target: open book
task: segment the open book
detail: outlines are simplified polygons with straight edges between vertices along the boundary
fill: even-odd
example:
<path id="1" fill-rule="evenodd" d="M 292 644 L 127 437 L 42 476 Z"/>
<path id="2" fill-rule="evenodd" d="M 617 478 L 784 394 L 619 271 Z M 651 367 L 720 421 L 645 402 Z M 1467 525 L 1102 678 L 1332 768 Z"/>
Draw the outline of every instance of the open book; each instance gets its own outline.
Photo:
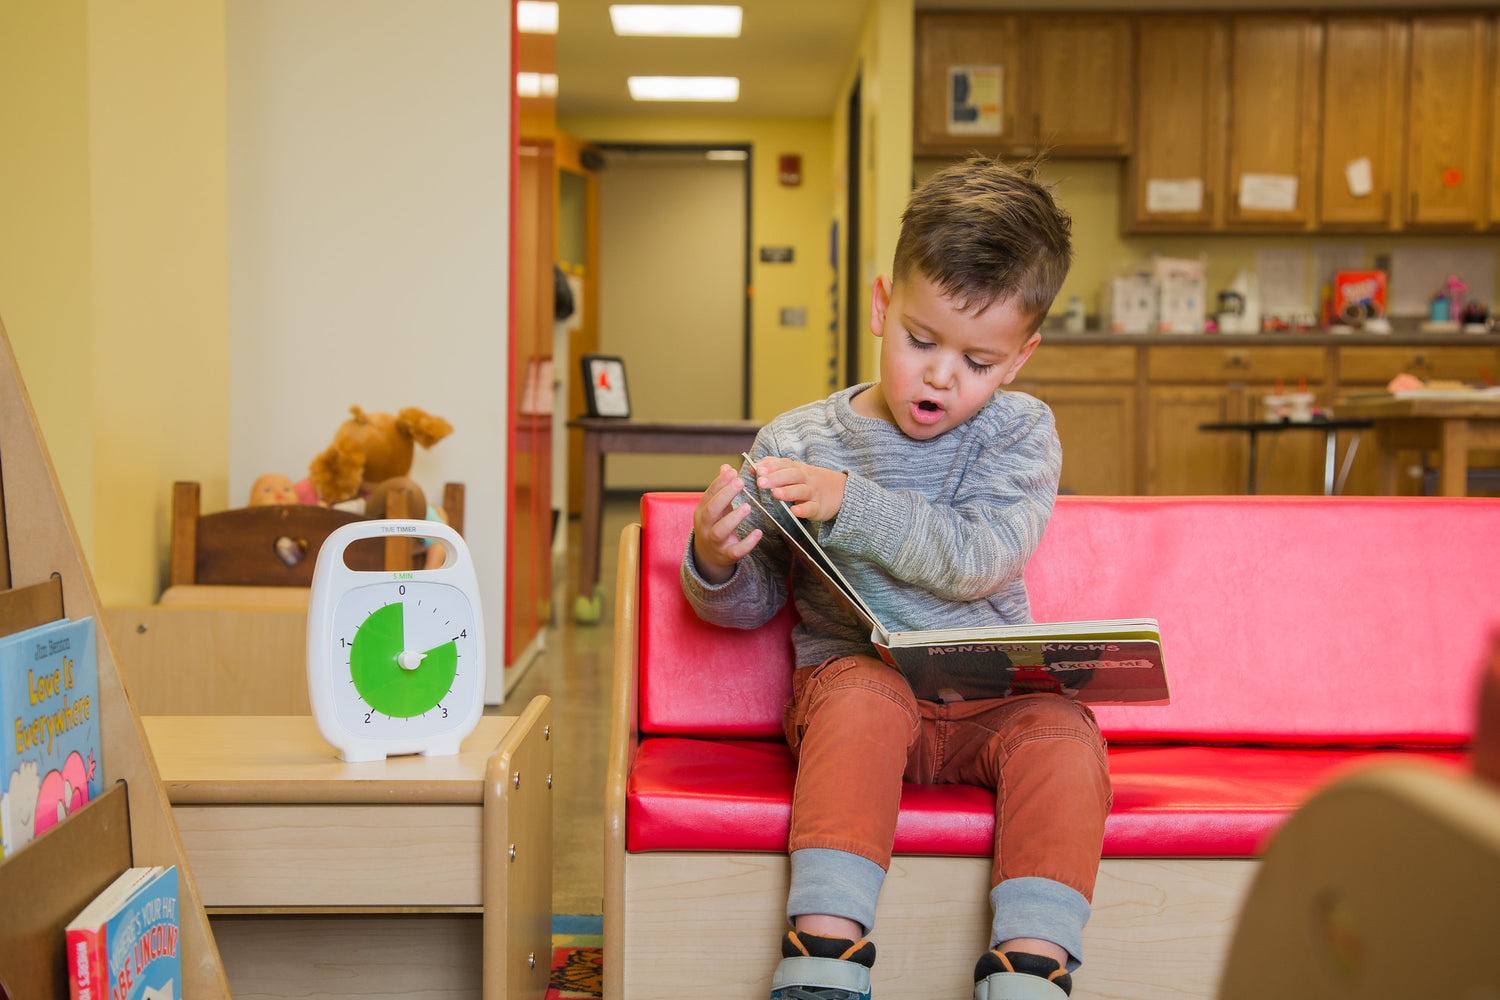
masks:
<path id="1" fill-rule="evenodd" d="M 1093 703 L 1167 704 L 1169 697 L 1158 624 L 1154 619 L 1099 620 L 891 632 L 849 582 L 800 519 L 793 515 L 788 504 L 750 487 L 744 493 L 766 522 L 776 527 L 795 556 L 829 588 L 843 608 L 870 631 L 870 639 L 884 661 L 904 674 L 918 699 L 937 702 L 998 698 L 1024 693 L 1053 692 Z M 743 458 L 755 468 L 747 453 Z"/>

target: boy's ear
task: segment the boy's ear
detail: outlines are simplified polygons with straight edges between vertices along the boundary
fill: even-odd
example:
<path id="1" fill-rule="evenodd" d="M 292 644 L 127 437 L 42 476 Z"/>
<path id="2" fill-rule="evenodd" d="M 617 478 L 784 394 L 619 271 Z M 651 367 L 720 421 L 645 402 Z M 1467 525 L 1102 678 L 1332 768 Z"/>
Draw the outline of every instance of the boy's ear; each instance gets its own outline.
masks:
<path id="1" fill-rule="evenodd" d="M 870 325 L 871 332 L 878 338 L 883 336 L 883 331 L 891 296 L 892 280 L 889 275 L 882 274 L 876 278 L 872 290 Z"/>
<path id="2" fill-rule="evenodd" d="M 1040 331 L 1033 331 L 1017 353 L 1002 379 L 1001 384 L 1011 384 L 1014 379 L 1040 342 L 1041 336 Z"/>

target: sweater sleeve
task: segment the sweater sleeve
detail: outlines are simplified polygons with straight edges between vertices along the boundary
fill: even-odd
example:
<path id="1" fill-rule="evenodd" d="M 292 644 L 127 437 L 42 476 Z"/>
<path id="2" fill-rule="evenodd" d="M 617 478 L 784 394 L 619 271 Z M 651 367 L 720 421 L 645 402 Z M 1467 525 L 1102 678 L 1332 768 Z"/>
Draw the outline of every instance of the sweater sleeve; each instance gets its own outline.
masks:
<path id="1" fill-rule="evenodd" d="M 777 529 L 765 523 L 754 507 L 737 531 L 742 538 L 758 527 L 763 536 L 753 549 L 736 564 L 729 580 L 717 585 L 706 580 L 699 572 L 693 550 L 694 535 L 689 534 L 680 574 L 684 595 L 700 619 L 720 626 L 747 629 L 757 628 L 775 615 L 787 601 L 790 554 Z M 756 458 L 773 453 L 768 442 L 770 428 L 763 428 L 751 452 Z M 739 473 L 747 488 L 754 488 L 753 474 L 746 464 Z M 738 503 L 749 503 L 742 495 Z"/>
<path id="2" fill-rule="evenodd" d="M 839 515 L 823 526 L 820 542 L 832 551 L 871 561 L 895 578 L 921 588 L 944 600 L 972 601 L 994 593 L 1019 576 L 1038 545 L 1055 501 L 1062 453 L 1051 411 L 1040 404 L 1024 409 L 978 445 L 951 504 L 936 504 L 911 491 L 889 491 L 865 476 L 850 471 Z"/>

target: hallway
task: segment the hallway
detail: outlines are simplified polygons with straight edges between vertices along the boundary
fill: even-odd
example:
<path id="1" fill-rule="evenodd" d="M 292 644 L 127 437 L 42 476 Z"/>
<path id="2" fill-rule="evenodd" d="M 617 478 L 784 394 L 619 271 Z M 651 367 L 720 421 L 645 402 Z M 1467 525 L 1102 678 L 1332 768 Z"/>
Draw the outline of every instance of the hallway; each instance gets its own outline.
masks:
<path id="1" fill-rule="evenodd" d="M 602 914 L 603 852 L 603 803 L 613 670 L 614 598 L 619 539 L 624 526 L 639 520 L 638 496 L 622 494 L 605 502 L 599 577 L 604 588 L 603 615 L 598 625 L 579 626 L 572 619 L 574 584 L 578 571 L 581 528 L 578 519 L 569 520 L 567 556 L 554 562 L 553 625 L 545 630 L 545 647 L 497 711 L 512 714 L 538 693 L 552 698 L 555 741 L 553 752 L 553 914 Z"/>

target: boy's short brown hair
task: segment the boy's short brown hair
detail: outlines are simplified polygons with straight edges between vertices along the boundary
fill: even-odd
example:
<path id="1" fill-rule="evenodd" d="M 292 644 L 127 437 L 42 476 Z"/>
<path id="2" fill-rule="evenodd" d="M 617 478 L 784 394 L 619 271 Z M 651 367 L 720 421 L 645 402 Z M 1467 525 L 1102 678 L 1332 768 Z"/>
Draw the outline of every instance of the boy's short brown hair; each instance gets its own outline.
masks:
<path id="1" fill-rule="evenodd" d="M 893 274 L 898 283 L 917 270 L 965 311 L 982 312 L 996 301 L 1014 299 L 1025 314 L 1040 323 L 1058 293 L 1071 264 L 1071 217 L 1056 204 L 1051 194 L 1037 179 L 1039 160 L 1012 166 L 984 156 L 975 156 L 937 171 L 914 192 L 903 215 L 894 261 Z"/>

